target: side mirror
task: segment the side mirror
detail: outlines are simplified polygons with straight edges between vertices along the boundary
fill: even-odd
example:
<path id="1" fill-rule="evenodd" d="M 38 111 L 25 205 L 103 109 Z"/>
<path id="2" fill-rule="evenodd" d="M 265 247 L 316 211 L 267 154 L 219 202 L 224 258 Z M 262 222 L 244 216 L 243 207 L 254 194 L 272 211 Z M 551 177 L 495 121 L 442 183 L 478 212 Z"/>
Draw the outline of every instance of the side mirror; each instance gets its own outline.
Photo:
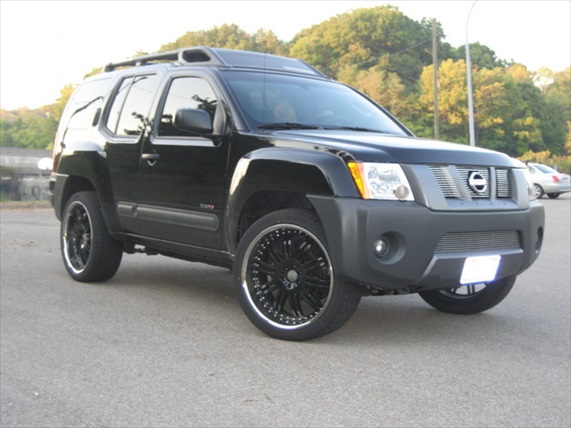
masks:
<path id="1" fill-rule="evenodd" d="M 202 134 L 212 134 L 213 130 L 213 126 L 211 117 L 205 110 L 197 109 L 180 109 L 176 111 L 173 122 L 173 126 L 178 129 L 184 131 Z"/>

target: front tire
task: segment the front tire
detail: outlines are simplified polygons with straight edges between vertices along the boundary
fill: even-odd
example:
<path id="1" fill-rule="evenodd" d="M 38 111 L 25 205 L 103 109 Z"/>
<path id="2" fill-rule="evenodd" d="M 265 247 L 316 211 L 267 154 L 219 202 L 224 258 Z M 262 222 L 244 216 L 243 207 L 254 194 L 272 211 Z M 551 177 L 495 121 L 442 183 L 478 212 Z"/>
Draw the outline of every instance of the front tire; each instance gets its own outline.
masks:
<path id="1" fill-rule="evenodd" d="M 492 308 L 501 302 L 510 292 L 516 280 L 516 276 L 514 275 L 488 283 L 474 284 L 467 285 L 454 289 L 431 290 L 419 293 L 420 297 L 431 306 L 440 311 L 455 314 L 473 314 L 482 312 Z"/>
<path id="2" fill-rule="evenodd" d="M 550 193 L 546 195 L 551 199 L 555 199 L 559 197 L 560 195 L 560 193 Z"/>
<path id="3" fill-rule="evenodd" d="M 122 258 L 123 248 L 122 244 L 110 236 L 105 224 L 97 196 L 94 191 L 84 191 L 73 194 L 67 204 L 62 219 L 60 237 L 62 257 L 66 268 L 71 277 L 78 281 L 89 282 L 105 281 L 114 276 L 118 269 Z"/>
<path id="4" fill-rule="evenodd" d="M 322 228 L 316 216 L 307 210 L 289 209 L 270 213 L 254 223 L 242 238 L 238 247 L 234 270 L 235 284 L 238 290 L 241 307 L 252 323 L 263 332 L 275 338 L 287 340 L 309 340 L 328 334 L 342 326 L 352 315 L 358 306 L 361 296 L 360 290 L 336 277 Z"/>

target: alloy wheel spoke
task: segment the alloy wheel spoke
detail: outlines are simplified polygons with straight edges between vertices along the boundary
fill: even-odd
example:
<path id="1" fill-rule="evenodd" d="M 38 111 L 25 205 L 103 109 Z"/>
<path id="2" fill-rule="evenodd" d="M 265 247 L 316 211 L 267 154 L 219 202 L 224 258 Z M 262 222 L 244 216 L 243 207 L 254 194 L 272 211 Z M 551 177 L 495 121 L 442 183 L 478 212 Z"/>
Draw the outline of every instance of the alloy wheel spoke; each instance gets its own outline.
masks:
<path id="1" fill-rule="evenodd" d="M 288 298 L 288 294 L 285 292 L 281 290 L 279 290 L 275 301 L 274 308 L 276 311 L 281 313 Z"/>
<path id="2" fill-rule="evenodd" d="M 292 311 L 295 316 L 299 318 L 301 318 L 305 315 L 303 315 L 303 311 L 301 305 L 301 301 L 299 293 L 297 293 L 291 296 L 291 305 Z"/>
<path id="3" fill-rule="evenodd" d="M 306 287 L 313 289 L 324 291 L 330 288 L 330 279 L 328 278 L 322 278 L 312 277 L 306 276 L 303 283 Z"/>
<path id="4" fill-rule="evenodd" d="M 265 275 L 272 276 L 276 276 L 276 268 L 274 264 L 267 263 L 262 261 L 258 261 L 257 264 L 257 270 L 261 273 Z"/>
<path id="5" fill-rule="evenodd" d="M 301 299 L 302 299 L 312 307 L 316 310 L 320 310 L 323 306 L 323 302 L 316 298 L 310 293 L 306 290 L 304 289 L 302 294 L 301 292 Z"/>
<path id="6" fill-rule="evenodd" d="M 279 284 L 276 280 L 272 279 L 266 283 L 261 286 L 260 287 L 260 291 L 261 295 L 266 295 L 271 294 L 277 290 L 279 289 Z"/>

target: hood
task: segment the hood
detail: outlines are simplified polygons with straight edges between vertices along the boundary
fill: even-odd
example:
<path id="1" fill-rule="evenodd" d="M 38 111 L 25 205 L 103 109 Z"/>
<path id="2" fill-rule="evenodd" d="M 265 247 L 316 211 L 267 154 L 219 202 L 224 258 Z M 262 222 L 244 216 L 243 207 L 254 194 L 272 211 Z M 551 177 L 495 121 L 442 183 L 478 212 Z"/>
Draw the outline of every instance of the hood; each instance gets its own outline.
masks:
<path id="1" fill-rule="evenodd" d="M 316 149 L 321 150 L 347 153 L 356 160 L 367 162 L 382 162 L 412 164 L 445 164 L 495 166 L 500 167 L 523 167 L 522 163 L 504 154 L 489 150 L 455 143 L 451 143 L 406 136 L 399 136 L 376 133 L 339 130 L 286 130 L 272 132 L 273 143 L 278 146 L 307 147 L 308 144 L 314 145 Z"/>

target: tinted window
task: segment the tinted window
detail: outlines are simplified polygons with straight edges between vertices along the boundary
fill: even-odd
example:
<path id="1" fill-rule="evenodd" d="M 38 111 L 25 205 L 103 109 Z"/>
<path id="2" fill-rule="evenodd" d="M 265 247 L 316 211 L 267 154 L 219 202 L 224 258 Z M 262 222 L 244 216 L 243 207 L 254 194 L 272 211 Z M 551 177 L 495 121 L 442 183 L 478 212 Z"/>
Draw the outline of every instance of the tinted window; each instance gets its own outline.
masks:
<path id="1" fill-rule="evenodd" d="M 87 82 L 81 85 L 76 91 L 68 103 L 62 117 L 61 122 L 65 124 L 68 129 L 85 129 L 92 126 L 96 117 L 97 110 L 101 105 L 103 98 L 107 91 L 111 81 L 110 79 L 102 79 Z"/>
<path id="2" fill-rule="evenodd" d="M 121 84 L 116 94 L 107 119 L 107 127 L 113 134 L 130 136 L 140 135 L 145 126 L 150 122 L 148 116 L 159 81 L 157 76 L 149 75 L 151 76 L 138 76 L 126 78 Z"/>
<path id="3" fill-rule="evenodd" d="M 209 83 L 202 79 L 197 77 L 181 77 L 173 80 L 169 88 L 167 96 L 161 117 L 161 121 L 159 129 L 159 136 L 179 136 L 188 134 L 173 127 L 172 122 L 177 110 L 185 108 L 196 109 L 202 109 L 209 113 L 210 117 L 214 122 L 214 116 L 216 111 L 217 101 L 216 95 Z"/>

